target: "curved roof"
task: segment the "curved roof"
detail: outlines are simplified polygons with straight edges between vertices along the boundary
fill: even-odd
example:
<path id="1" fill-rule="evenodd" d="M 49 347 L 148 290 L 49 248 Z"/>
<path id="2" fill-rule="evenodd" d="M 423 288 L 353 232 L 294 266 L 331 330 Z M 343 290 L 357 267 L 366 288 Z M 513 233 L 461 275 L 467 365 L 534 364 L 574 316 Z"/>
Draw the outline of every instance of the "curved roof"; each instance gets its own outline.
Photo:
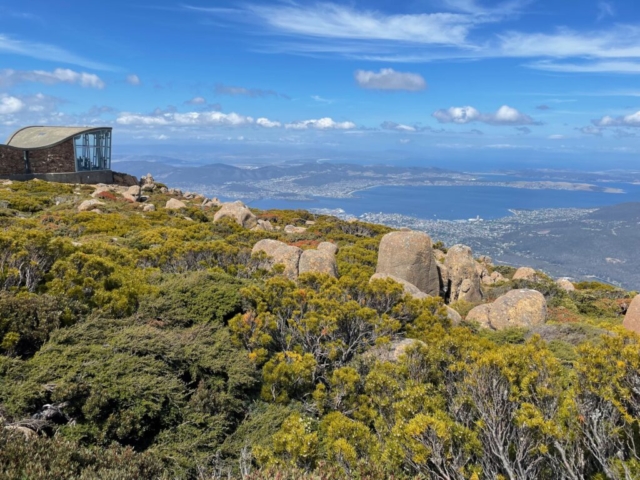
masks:
<path id="1" fill-rule="evenodd" d="M 7 141 L 6 145 L 17 148 L 24 149 L 35 149 L 51 147 L 79 134 L 86 133 L 97 130 L 112 129 L 109 127 L 75 127 L 53 126 L 29 126 L 21 129 L 12 134 Z"/>

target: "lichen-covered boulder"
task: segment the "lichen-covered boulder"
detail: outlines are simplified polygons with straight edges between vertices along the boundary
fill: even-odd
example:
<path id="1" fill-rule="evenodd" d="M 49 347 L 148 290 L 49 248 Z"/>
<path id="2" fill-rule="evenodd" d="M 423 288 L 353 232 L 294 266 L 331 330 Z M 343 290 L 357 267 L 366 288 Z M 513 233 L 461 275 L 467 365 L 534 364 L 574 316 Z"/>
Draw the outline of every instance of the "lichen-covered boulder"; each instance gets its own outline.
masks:
<path id="1" fill-rule="evenodd" d="M 541 278 L 539 274 L 533 268 L 527 267 L 521 267 L 516 270 L 512 280 L 523 280 L 533 282 L 539 282 Z"/>
<path id="2" fill-rule="evenodd" d="M 526 328 L 545 323 L 547 315 L 547 305 L 544 297 L 539 291 L 524 289 L 512 290 L 497 299 L 492 303 L 478 306 L 472 309 L 467 316 L 465 320 L 479 322 L 482 327 L 497 330 L 501 330 L 510 327 L 524 327 Z"/>
<path id="3" fill-rule="evenodd" d="M 391 275 L 402 279 L 412 284 L 421 291 L 432 296 L 437 296 L 440 291 L 440 282 L 435 259 L 433 255 L 431 238 L 425 233 L 413 231 L 399 231 L 388 233 L 382 238 L 379 249 L 376 273 Z"/>
<path id="4" fill-rule="evenodd" d="M 337 254 L 339 249 L 337 245 L 331 242 L 321 242 L 317 247 L 318 252 L 319 251 L 324 251 L 334 255 Z"/>
<path id="5" fill-rule="evenodd" d="M 623 323 L 624 328 L 635 333 L 640 334 L 640 295 L 637 295 L 631 302 L 627 310 Z"/>
<path id="6" fill-rule="evenodd" d="M 230 203 L 224 203 L 218 212 L 214 216 L 214 223 L 224 218 L 231 218 L 238 224 L 243 227 L 249 229 L 254 228 L 257 224 L 257 218 L 241 201 Z"/>
<path id="7" fill-rule="evenodd" d="M 167 209 L 176 210 L 184 208 L 186 208 L 186 204 L 183 202 L 179 200 L 172 198 L 167 201 L 166 204 L 165 208 Z"/>
<path id="8" fill-rule="evenodd" d="M 464 245 L 455 245 L 448 250 L 445 261 L 445 265 L 448 271 L 449 290 L 448 294 L 450 302 L 461 300 L 472 302 L 476 302 L 482 300 L 482 294 L 480 286 L 480 274 L 477 268 L 477 263 L 473 257 L 471 248 Z"/>
<path id="9" fill-rule="evenodd" d="M 252 254 L 260 252 L 264 252 L 267 256 L 271 257 L 271 266 L 278 264 L 284 265 L 283 275 L 291 279 L 296 279 L 298 276 L 299 263 L 302 252 L 300 248 L 288 245 L 280 241 L 268 239 L 264 239 L 256 243 L 252 250 Z"/>
<path id="10" fill-rule="evenodd" d="M 299 274 L 308 273 L 315 273 L 326 274 L 335 277 L 337 277 L 338 272 L 336 259 L 334 254 L 326 251 L 314 250 L 304 250 L 300 258 L 299 267 Z"/>

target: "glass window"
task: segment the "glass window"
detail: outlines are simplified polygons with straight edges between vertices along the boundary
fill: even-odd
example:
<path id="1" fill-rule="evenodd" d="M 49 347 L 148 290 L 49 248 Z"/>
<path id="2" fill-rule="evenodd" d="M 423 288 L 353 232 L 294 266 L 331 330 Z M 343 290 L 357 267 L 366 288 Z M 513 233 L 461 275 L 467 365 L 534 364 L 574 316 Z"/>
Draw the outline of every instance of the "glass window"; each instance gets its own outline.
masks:
<path id="1" fill-rule="evenodd" d="M 76 171 L 99 170 L 111 169 L 111 130 L 106 129 L 104 130 L 98 130 L 78 135 L 74 138 L 74 142 L 76 162 Z"/>

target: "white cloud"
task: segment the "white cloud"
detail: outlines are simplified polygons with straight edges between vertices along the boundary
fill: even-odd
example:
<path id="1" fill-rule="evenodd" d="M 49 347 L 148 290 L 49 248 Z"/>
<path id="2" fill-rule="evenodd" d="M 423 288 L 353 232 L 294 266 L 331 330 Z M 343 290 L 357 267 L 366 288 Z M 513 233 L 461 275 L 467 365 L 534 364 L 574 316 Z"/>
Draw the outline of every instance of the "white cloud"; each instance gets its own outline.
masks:
<path id="1" fill-rule="evenodd" d="M 603 130 L 603 128 L 594 126 L 592 125 L 587 125 L 587 126 L 579 128 L 577 130 L 586 135 L 602 136 Z"/>
<path id="2" fill-rule="evenodd" d="M 617 126 L 636 127 L 640 127 L 640 111 L 627 115 L 616 117 L 608 116 L 604 116 L 598 120 L 594 120 L 593 123 L 596 127 L 610 127 Z"/>
<path id="3" fill-rule="evenodd" d="M 321 103 L 325 103 L 330 104 L 334 103 L 334 100 L 328 99 L 326 99 L 318 95 L 312 95 L 311 98 L 315 101 Z"/>
<path id="4" fill-rule="evenodd" d="M 453 123 L 464 124 L 476 121 L 481 117 L 480 111 L 470 106 L 466 106 L 464 107 L 451 107 L 447 109 L 441 109 L 433 113 L 432 116 L 437 119 L 441 123 Z"/>
<path id="5" fill-rule="evenodd" d="M 511 107 L 504 105 L 494 113 L 482 113 L 475 108 L 470 106 L 458 107 L 451 107 L 447 109 L 440 109 L 431 115 L 441 123 L 450 123 L 465 124 L 475 122 L 480 122 L 495 125 L 532 125 L 537 123 L 530 116 L 526 115 Z"/>
<path id="6" fill-rule="evenodd" d="M 420 91 L 426 89 L 427 85 L 425 79 L 420 75 L 415 73 L 401 72 L 397 72 L 390 68 L 384 68 L 377 73 L 372 71 L 356 70 L 355 75 L 356 81 L 360 87 L 368 89 L 389 90 Z"/>
<path id="7" fill-rule="evenodd" d="M 549 135 L 548 138 L 554 140 L 565 139 L 566 137 L 565 135 L 557 134 L 551 134 L 553 135 Z"/>
<path id="8" fill-rule="evenodd" d="M 9 115 L 17 113 L 21 111 L 25 108 L 25 104 L 19 98 L 3 94 L 4 95 L 0 95 L 0 115 Z"/>
<path id="9" fill-rule="evenodd" d="M 137 74 L 131 74 L 126 77 L 126 79 L 127 83 L 133 86 L 137 86 L 141 85 L 141 81 Z"/>
<path id="10" fill-rule="evenodd" d="M 26 71 L 7 69 L 0 71 L 0 85 L 7 86 L 27 82 L 35 82 L 50 85 L 60 83 L 76 84 L 85 87 L 101 89 L 105 87 L 104 81 L 97 75 L 84 72 L 79 72 L 68 69 L 58 68 L 52 71 L 44 71 L 40 70 Z"/>
<path id="11" fill-rule="evenodd" d="M 277 128 L 282 126 L 281 122 L 276 121 L 272 121 L 266 118 L 262 117 L 256 120 L 256 124 L 263 127 L 268 128 Z"/>
<path id="12" fill-rule="evenodd" d="M 152 126 L 173 125 L 177 126 L 196 125 L 206 125 L 236 127 L 250 125 L 254 123 L 253 118 L 240 115 L 236 113 L 224 113 L 214 111 L 210 112 L 190 112 L 184 113 L 168 112 L 157 115 L 147 115 L 132 113 L 121 113 L 115 121 L 121 125 L 143 125 Z"/>
<path id="13" fill-rule="evenodd" d="M 205 98 L 200 96 L 196 96 L 184 102 L 184 104 L 193 105 L 203 105 L 207 102 Z"/>
<path id="14" fill-rule="evenodd" d="M 311 128 L 321 130 L 329 130 L 333 129 L 342 130 L 347 130 L 356 128 L 355 124 L 349 121 L 341 122 L 336 122 L 332 119 L 326 116 L 325 118 L 308 120 L 301 121 L 284 124 L 286 129 L 305 130 Z"/>

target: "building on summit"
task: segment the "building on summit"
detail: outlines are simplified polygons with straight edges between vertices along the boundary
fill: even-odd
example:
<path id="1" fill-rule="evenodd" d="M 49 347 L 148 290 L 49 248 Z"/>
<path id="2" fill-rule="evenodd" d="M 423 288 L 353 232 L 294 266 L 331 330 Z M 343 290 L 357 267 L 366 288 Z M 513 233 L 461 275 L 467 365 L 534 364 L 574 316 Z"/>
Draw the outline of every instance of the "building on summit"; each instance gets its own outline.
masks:
<path id="1" fill-rule="evenodd" d="M 21 129 L 12 134 L 4 145 L 0 143 L 0 177 L 18 180 L 25 180 L 39 178 L 44 180 L 79 183 L 113 183 L 113 173 L 111 169 L 111 149 L 112 129 L 108 127 L 29 126 Z"/>

